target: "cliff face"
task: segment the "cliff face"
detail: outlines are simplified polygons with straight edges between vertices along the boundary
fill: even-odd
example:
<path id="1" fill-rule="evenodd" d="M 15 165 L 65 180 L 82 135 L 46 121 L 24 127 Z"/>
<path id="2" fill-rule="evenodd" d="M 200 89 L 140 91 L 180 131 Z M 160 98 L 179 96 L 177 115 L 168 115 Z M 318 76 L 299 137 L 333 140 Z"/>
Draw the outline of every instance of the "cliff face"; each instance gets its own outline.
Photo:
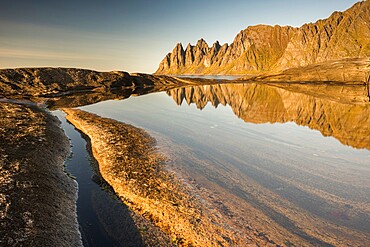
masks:
<path id="1" fill-rule="evenodd" d="M 304 25 L 300 28 L 260 25 L 248 27 L 237 35 L 231 45 L 225 44 L 221 46 L 217 41 L 211 47 L 201 38 L 195 46 L 188 44 L 185 51 L 180 43 L 161 62 L 155 74 L 240 74 L 279 71 L 290 68 L 346 58 L 370 57 L 370 7 L 370 1 L 365 1 L 356 4 L 345 12 L 335 12 L 327 19 Z"/>
<path id="2" fill-rule="evenodd" d="M 320 20 L 313 24 L 306 24 L 301 27 L 291 39 L 286 49 L 277 66 L 278 68 L 283 69 L 300 66 L 304 66 L 317 63 L 351 57 L 370 57 L 370 2 L 366 1 L 357 3 L 351 8 L 344 12 L 334 12 L 328 19 Z"/>

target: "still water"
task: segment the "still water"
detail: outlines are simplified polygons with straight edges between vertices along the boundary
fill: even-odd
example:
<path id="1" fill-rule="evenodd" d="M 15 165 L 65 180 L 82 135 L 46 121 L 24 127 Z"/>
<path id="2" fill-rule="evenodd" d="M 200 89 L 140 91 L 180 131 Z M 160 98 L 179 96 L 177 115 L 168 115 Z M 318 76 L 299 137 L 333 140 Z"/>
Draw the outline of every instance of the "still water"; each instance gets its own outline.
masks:
<path id="1" fill-rule="evenodd" d="M 244 76 L 230 75 L 178 75 L 175 77 L 184 78 L 197 78 L 206 79 L 223 80 L 235 80 Z"/>
<path id="2" fill-rule="evenodd" d="M 141 236 L 126 206 L 122 204 L 120 200 L 115 197 L 113 191 L 103 183 L 98 171 L 96 162 L 92 157 L 90 147 L 83 136 L 71 124 L 66 121 L 64 112 L 59 111 L 55 111 L 52 113 L 60 119 L 61 125 L 69 139 L 72 147 L 71 157 L 65 162 L 67 172 L 75 178 L 78 184 L 77 216 L 84 246 L 96 247 L 101 246 L 145 246 L 141 238 Z"/>
<path id="3" fill-rule="evenodd" d="M 198 196 L 220 212 L 226 223 L 235 230 L 236 234 L 243 234 L 246 229 L 256 229 L 256 237 L 284 241 L 286 245 L 301 243 L 323 246 L 344 245 L 363 245 L 370 242 L 370 117 L 370 108 L 368 104 L 355 104 L 338 102 L 330 98 L 317 98 L 311 95 L 267 86 L 249 85 L 225 85 L 219 85 L 182 88 L 115 101 L 111 100 L 83 107 L 81 109 L 146 129 L 157 140 L 159 149 L 169 157 L 169 168 L 177 173 L 182 181 L 194 187 Z"/>

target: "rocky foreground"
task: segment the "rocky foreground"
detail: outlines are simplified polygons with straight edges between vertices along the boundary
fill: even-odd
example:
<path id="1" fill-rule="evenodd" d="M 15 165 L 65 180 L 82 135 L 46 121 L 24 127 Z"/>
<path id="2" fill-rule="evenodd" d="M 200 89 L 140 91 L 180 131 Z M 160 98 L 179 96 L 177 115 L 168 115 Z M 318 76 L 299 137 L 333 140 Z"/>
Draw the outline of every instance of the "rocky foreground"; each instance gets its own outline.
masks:
<path id="1" fill-rule="evenodd" d="M 99 72 L 88 70 L 68 68 L 21 68 L 19 69 L 6 69 L 0 70 L 0 237 L 0 246 L 82 246 L 81 236 L 78 227 L 76 212 L 77 186 L 74 180 L 66 175 L 64 169 L 64 162 L 70 152 L 69 142 L 60 126 L 59 121 L 43 108 L 44 102 L 50 100 L 51 107 L 59 105 L 82 105 L 106 99 L 124 98 L 134 93 L 151 91 L 182 84 L 173 78 L 140 74 L 129 74 L 125 72 Z M 70 100 L 77 94 L 84 95 L 83 100 L 76 96 L 77 101 Z"/>
<path id="2" fill-rule="evenodd" d="M 155 149 L 155 140 L 144 131 L 135 127 L 110 119 L 100 117 L 94 114 L 75 109 L 63 109 L 67 114 L 67 120 L 89 137 L 92 147 L 92 152 L 99 165 L 99 170 L 102 176 L 113 188 L 115 192 L 126 205 L 136 213 L 143 216 L 150 222 L 158 227 L 165 233 L 171 236 L 171 242 L 166 242 L 165 237 L 159 240 L 150 232 L 150 228 L 142 234 L 144 241 L 150 246 L 168 246 L 174 244 L 180 246 L 245 246 L 245 243 L 257 243 L 264 246 L 276 246 L 275 242 L 249 225 L 239 228 L 222 217 L 221 211 L 216 210 L 211 204 L 212 196 L 207 194 L 201 201 L 193 188 L 181 182 L 176 175 L 168 170 L 165 164 L 166 158 Z"/>
<path id="3" fill-rule="evenodd" d="M 59 126 L 59 120 L 38 107 L 8 103 L 0 103 L 0 240 L 0 246 L 82 246 L 81 238 L 76 217 L 76 209 L 77 185 L 64 171 L 64 162 L 70 151 L 68 140 Z"/>

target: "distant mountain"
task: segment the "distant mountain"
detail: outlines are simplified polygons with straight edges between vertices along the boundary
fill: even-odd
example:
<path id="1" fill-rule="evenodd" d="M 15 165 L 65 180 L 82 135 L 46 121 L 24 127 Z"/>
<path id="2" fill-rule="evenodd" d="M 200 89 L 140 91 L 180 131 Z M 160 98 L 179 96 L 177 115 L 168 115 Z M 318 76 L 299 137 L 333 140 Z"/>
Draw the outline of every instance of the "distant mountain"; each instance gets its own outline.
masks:
<path id="1" fill-rule="evenodd" d="M 232 44 L 221 45 L 217 42 L 210 47 L 203 39 L 199 40 L 195 46 L 188 44 L 185 51 L 181 43 L 178 43 L 171 53 L 167 54 L 160 64 L 156 74 L 256 74 L 270 72 L 276 72 L 291 68 L 347 58 L 359 58 L 370 57 L 370 0 L 359 2 L 344 12 L 334 12 L 329 18 L 312 23 L 306 24 L 299 28 L 287 26 L 274 26 L 260 25 L 247 27 L 236 36 Z"/>

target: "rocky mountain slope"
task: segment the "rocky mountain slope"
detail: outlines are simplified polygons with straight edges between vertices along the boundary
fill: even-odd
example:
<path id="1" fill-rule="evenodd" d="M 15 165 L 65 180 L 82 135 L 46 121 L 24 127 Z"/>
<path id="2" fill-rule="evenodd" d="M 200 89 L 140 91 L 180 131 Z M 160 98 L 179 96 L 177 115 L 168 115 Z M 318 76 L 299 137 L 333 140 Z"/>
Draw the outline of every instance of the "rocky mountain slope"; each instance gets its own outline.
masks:
<path id="1" fill-rule="evenodd" d="M 284 70 L 282 72 L 265 74 L 254 76 L 247 76 L 243 79 L 251 81 L 280 82 L 331 82 L 340 83 L 363 84 L 370 73 L 370 58 L 347 58 L 345 59 L 335 60 L 326 62 L 313 64 L 302 67 L 296 67 Z"/>
<path id="2" fill-rule="evenodd" d="M 275 72 L 300 66 L 305 66 L 345 58 L 357 58 L 370 57 L 370 0 L 359 2 L 344 12 L 334 12 L 329 18 L 312 23 L 306 24 L 299 28 L 295 28 L 287 26 L 274 26 L 260 25 L 248 27 L 236 36 L 232 44 L 221 45 L 217 42 L 210 47 L 203 39 L 199 40 L 195 46 L 188 44 L 185 50 L 179 42 L 172 52 L 167 54 L 160 64 L 156 74 L 252 74 L 275 71 Z"/>

